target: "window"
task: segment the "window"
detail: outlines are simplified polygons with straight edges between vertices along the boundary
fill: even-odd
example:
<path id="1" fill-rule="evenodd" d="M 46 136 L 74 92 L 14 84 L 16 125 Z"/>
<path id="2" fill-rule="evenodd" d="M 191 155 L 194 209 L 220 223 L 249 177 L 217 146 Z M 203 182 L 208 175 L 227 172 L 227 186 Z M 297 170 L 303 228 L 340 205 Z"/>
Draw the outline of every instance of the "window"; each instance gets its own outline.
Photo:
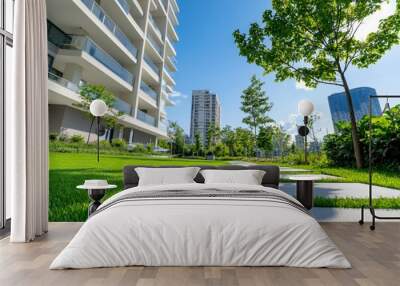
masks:
<path id="1" fill-rule="evenodd" d="M 4 120 L 4 106 L 5 100 L 11 92 L 11 84 L 10 86 L 13 64 L 11 55 L 13 43 L 14 0 L 0 0 L 0 99 L 1 97 L 0 104 L 0 223 L 1 235 L 7 225 L 6 221 L 10 216 L 10 210 L 9 206 L 10 202 L 10 194 L 6 193 L 4 186 L 4 153 L 5 155 L 4 146 L 4 129 L 5 125 Z"/>

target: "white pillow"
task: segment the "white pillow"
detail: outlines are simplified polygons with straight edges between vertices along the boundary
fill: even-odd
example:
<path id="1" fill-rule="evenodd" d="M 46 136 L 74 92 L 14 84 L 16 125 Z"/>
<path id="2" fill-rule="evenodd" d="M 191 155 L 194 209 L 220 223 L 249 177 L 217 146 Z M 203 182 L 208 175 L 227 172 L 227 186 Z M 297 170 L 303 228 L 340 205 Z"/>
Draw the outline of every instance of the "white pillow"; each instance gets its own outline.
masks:
<path id="1" fill-rule="evenodd" d="M 258 185 L 262 185 L 262 180 L 265 174 L 265 171 L 259 170 L 213 170 L 202 170 L 201 173 L 205 180 L 205 184 L 218 183 L 228 183 L 239 184 Z"/>
<path id="2" fill-rule="evenodd" d="M 156 185 L 181 184 L 190 183 L 194 183 L 194 179 L 201 168 L 195 167 L 171 168 L 151 168 L 139 167 L 134 169 L 138 175 L 139 179 L 138 186 Z"/>

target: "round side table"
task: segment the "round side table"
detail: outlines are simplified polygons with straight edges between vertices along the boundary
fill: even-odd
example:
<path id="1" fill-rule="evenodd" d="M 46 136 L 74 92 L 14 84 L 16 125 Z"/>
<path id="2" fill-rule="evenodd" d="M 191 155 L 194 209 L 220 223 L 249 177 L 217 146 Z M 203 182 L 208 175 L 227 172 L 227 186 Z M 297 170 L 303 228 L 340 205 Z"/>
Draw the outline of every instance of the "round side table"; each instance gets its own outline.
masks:
<path id="1" fill-rule="evenodd" d="M 289 180 L 296 181 L 296 197 L 299 202 L 303 204 L 303 206 L 309 210 L 312 209 L 313 205 L 313 185 L 314 181 L 322 179 L 321 178 L 321 177 L 317 175 L 293 175 L 288 178 Z"/>
<path id="2" fill-rule="evenodd" d="M 97 210 L 97 209 L 101 204 L 100 200 L 103 198 L 107 190 L 114 189 L 118 186 L 114 185 L 106 185 L 102 186 L 86 185 L 80 185 L 76 187 L 78 188 L 76 189 L 86 189 L 88 193 L 88 195 L 91 201 L 88 208 L 88 217 Z"/>

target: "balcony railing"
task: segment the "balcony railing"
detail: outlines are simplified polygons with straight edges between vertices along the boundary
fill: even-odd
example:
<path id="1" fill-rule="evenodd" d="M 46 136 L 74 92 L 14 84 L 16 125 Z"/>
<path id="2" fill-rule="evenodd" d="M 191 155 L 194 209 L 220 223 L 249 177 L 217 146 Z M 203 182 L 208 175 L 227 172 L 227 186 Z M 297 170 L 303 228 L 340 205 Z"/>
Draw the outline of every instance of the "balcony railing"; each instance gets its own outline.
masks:
<path id="1" fill-rule="evenodd" d="M 170 56 L 168 57 L 171 63 L 175 65 L 177 65 L 177 61 L 176 57 Z"/>
<path id="2" fill-rule="evenodd" d="M 129 39 L 120 29 L 115 23 L 105 12 L 94 0 L 81 0 L 85 5 L 99 20 L 101 22 L 106 26 L 109 31 L 115 35 L 118 39 L 129 51 L 136 59 L 137 55 L 137 49 Z M 120 4 L 124 0 L 119 0 Z"/>
<path id="3" fill-rule="evenodd" d="M 163 70 L 167 77 L 172 81 L 173 81 L 173 78 L 171 74 L 171 71 L 170 71 L 165 67 Z"/>
<path id="4" fill-rule="evenodd" d="M 130 7 L 126 0 L 116 0 L 120 5 L 122 7 L 126 14 L 130 14 Z"/>
<path id="5" fill-rule="evenodd" d="M 165 10 L 167 10 L 168 4 L 168 0 L 160 0 L 161 3 Z"/>
<path id="6" fill-rule="evenodd" d="M 60 85 L 74 92 L 79 93 L 80 87 L 76 84 L 66 79 L 54 74 L 50 72 L 48 72 L 48 79 L 59 84 Z"/>
<path id="7" fill-rule="evenodd" d="M 163 131 L 166 132 L 167 132 L 168 128 L 168 127 L 167 123 L 166 123 L 162 121 L 160 121 L 158 125 L 158 128 Z"/>
<path id="8" fill-rule="evenodd" d="M 156 91 L 149 86 L 143 81 L 141 83 L 141 90 L 144 92 L 156 101 L 157 101 L 158 96 Z"/>
<path id="9" fill-rule="evenodd" d="M 120 64 L 112 57 L 103 50 L 92 40 L 88 37 L 84 36 L 73 36 L 70 44 L 66 44 L 62 47 L 65 49 L 71 49 L 80 50 L 86 52 L 118 76 L 125 81 L 131 85 L 133 84 L 133 75 Z"/>
<path id="10" fill-rule="evenodd" d="M 113 107 L 119 111 L 126 114 L 131 115 L 132 106 L 130 104 L 119 98 L 116 98 L 114 102 Z"/>
<path id="11" fill-rule="evenodd" d="M 146 54 L 144 57 L 145 62 L 149 65 L 152 70 L 158 75 L 160 74 L 160 69 Z"/>
<path id="12" fill-rule="evenodd" d="M 163 50 L 162 46 L 155 41 L 151 35 L 148 35 L 148 39 L 153 47 L 154 47 L 159 54 L 161 56 L 162 56 L 162 52 Z"/>
<path id="13" fill-rule="evenodd" d="M 149 20 L 155 29 L 158 34 L 159 34 L 160 38 L 162 38 L 162 34 L 161 31 L 158 26 L 155 20 L 151 14 L 149 14 Z"/>
<path id="14" fill-rule="evenodd" d="M 137 119 L 152 126 L 156 126 L 156 121 L 154 117 L 149 115 L 146 113 L 140 110 L 137 110 Z"/>

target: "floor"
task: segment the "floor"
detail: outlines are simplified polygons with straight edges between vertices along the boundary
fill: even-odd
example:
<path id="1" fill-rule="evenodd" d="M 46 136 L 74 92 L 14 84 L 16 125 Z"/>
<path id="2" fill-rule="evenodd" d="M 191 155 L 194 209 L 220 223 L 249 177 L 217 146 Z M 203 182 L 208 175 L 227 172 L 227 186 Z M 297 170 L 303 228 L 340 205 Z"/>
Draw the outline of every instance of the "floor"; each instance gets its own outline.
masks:
<path id="1" fill-rule="evenodd" d="M 240 286 L 285 285 L 384 285 L 386 286 L 399 285 L 400 261 L 400 222 L 387 223 L 379 222 L 375 231 L 370 231 L 367 225 L 360 226 L 356 223 L 322 223 L 323 227 L 331 238 L 344 253 L 352 264 L 353 268 L 349 270 L 333 269 L 311 269 L 276 267 L 148 267 L 135 267 L 81 270 L 49 271 L 48 267 L 50 263 L 72 237 L 80 227 L 81 223 L 51 223 L 49 233 L 45 236 L 30 244 L 9 244 L 8 238 L 0 240 L 0 286 L 37 285 L 69 285 L 107 285 L 166 286 L 195 285 L 208 286 L 217 285 Z"/>

